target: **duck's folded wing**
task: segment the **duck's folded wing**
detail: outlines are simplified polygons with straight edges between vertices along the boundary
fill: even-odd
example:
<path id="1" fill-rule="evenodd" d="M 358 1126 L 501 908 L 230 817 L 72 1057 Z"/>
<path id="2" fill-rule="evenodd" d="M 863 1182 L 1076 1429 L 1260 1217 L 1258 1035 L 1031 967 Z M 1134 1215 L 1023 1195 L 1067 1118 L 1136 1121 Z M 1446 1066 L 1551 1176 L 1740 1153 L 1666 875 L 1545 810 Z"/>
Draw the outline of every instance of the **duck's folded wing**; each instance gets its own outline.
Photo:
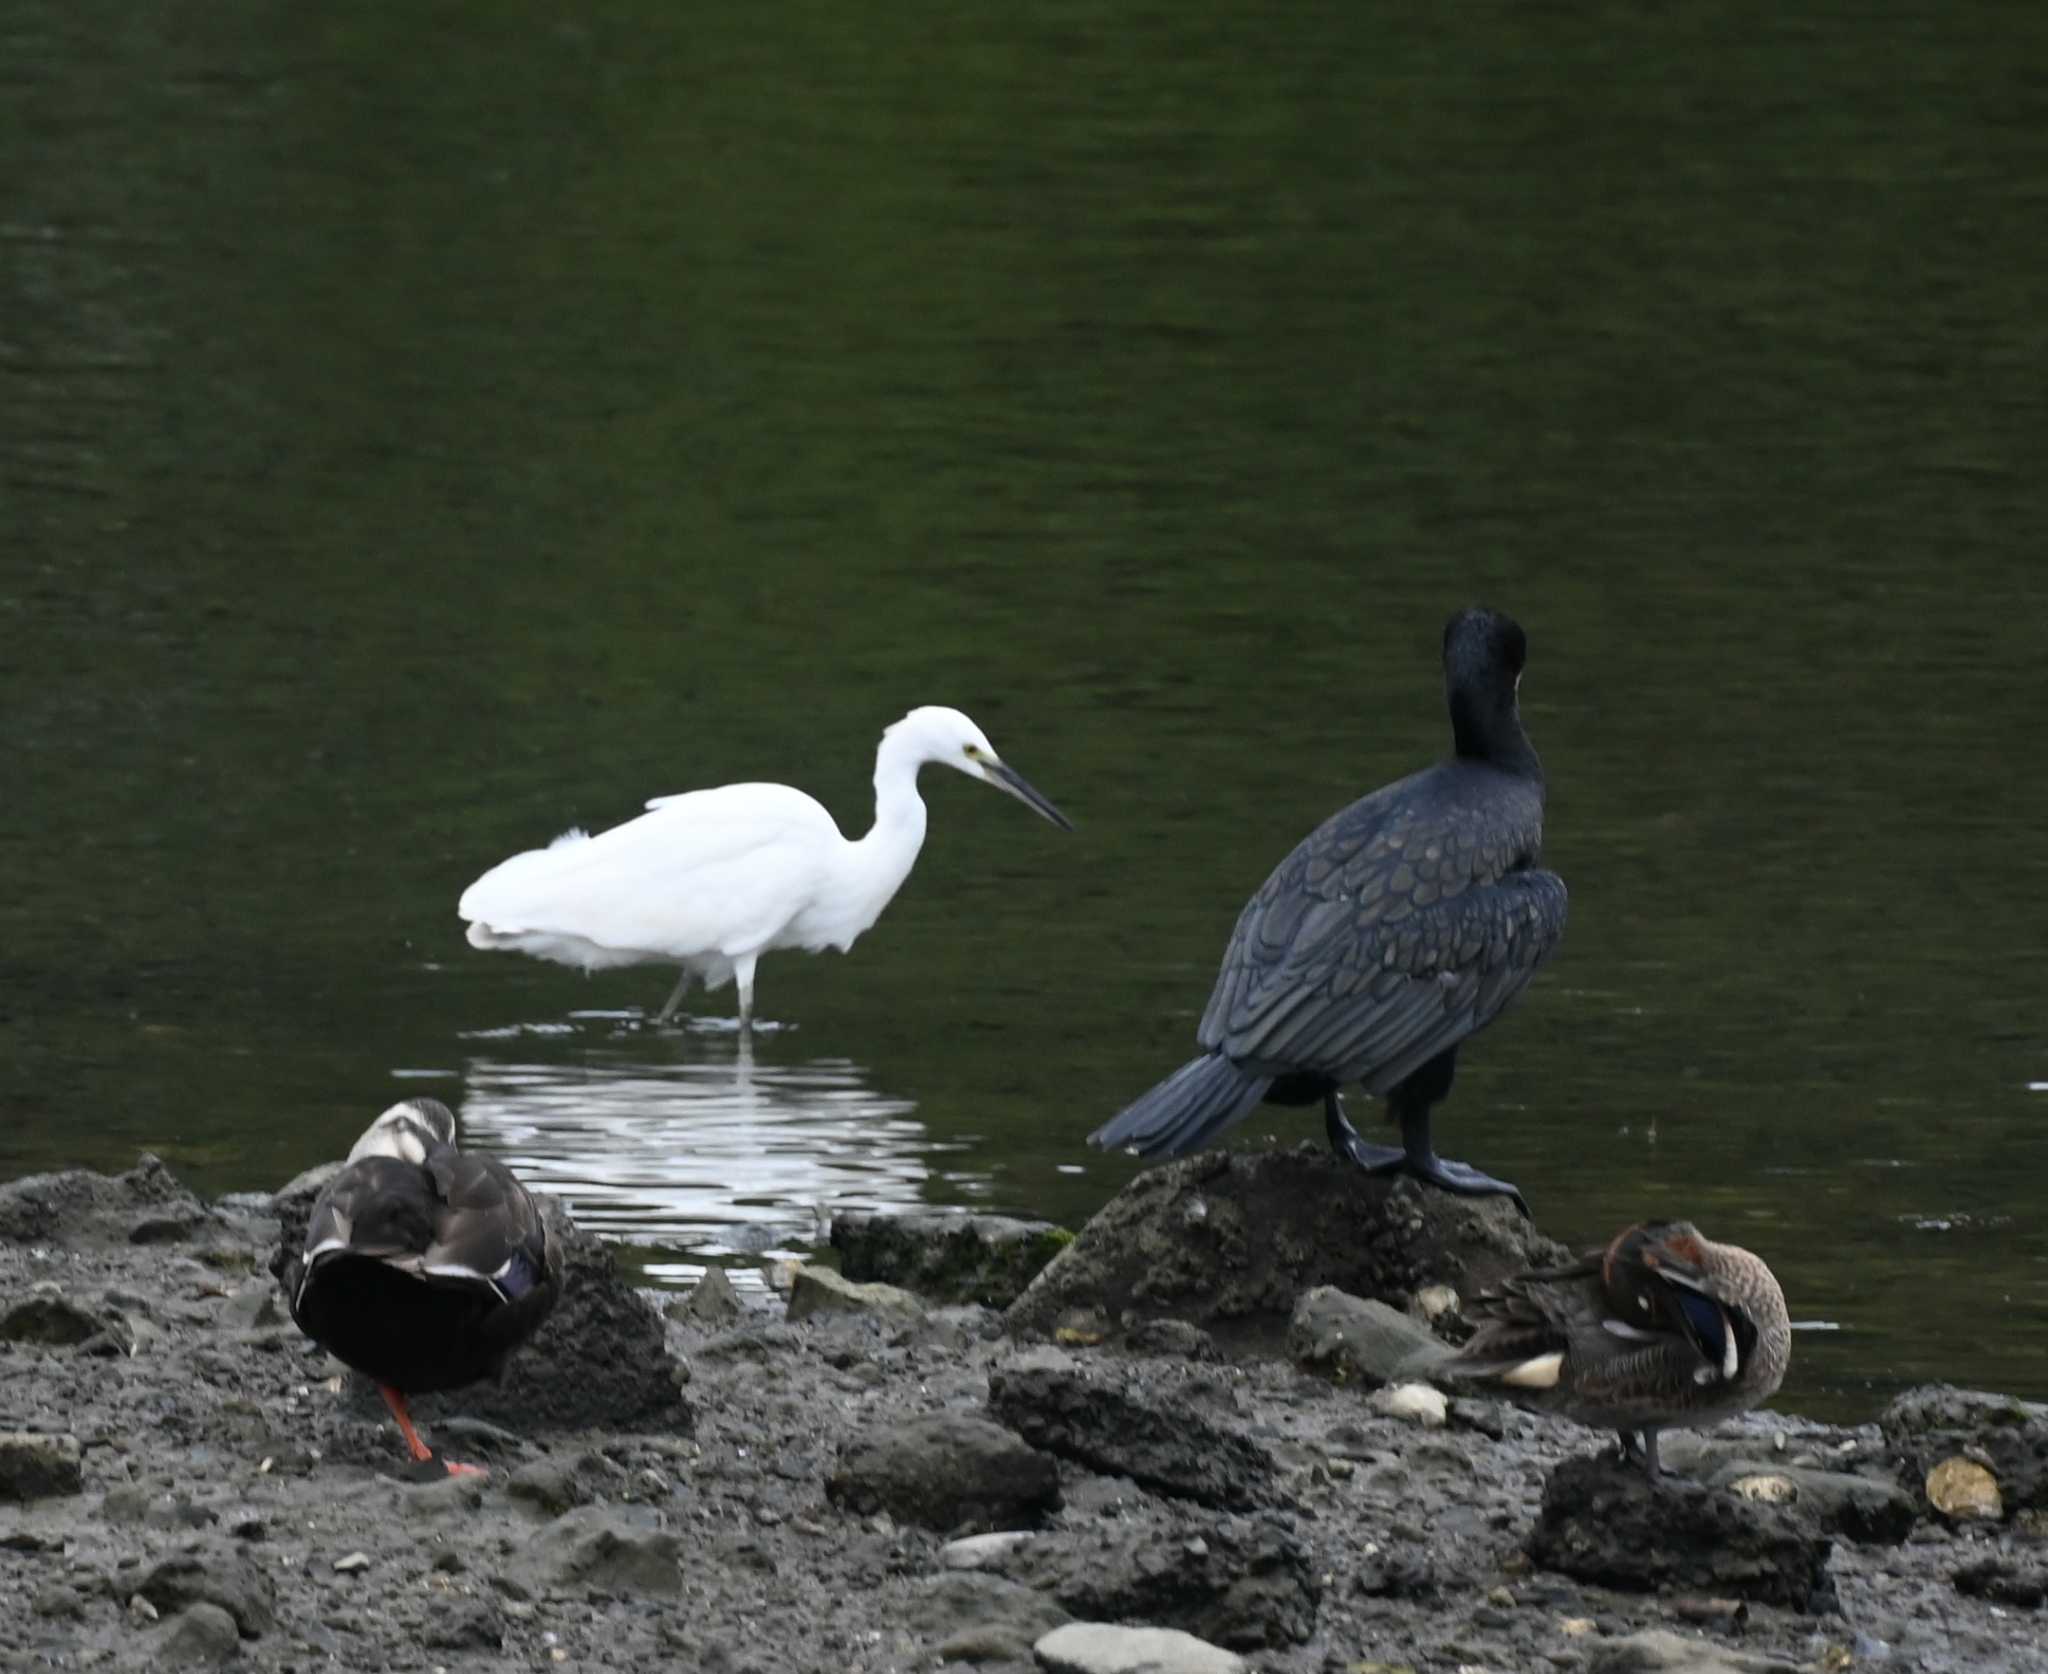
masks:
<path id="1" fill-rule="evenodd" d="M 493 1159 L 441 1149 L 428 1157 L 427 1168 L 441 1197 L 431 1242 L 424 1251 L 420 1271 L 429 1277 L 489 1283 L 506 1302 L 515 1302 L 551 1282 L 550 1240 L 538 1203 L 507 1168 Z"/>

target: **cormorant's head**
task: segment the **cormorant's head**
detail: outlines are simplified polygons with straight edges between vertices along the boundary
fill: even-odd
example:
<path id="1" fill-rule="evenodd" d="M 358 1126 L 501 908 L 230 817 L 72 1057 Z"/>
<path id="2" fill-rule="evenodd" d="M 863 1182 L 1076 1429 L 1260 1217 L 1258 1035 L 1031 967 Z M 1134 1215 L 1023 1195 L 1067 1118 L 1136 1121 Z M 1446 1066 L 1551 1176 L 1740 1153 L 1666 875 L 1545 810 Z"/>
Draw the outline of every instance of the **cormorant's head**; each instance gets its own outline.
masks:
<path id="1" fill-rule="evenodd" d="M 1484 607 L 1473 607 L 1457 613 L 1446 624 L 1443 639 L 1443 658 L 1447 682 L 1452 688 L 1473 691 L 1504 688 L 1512 693 L 1526 663 L 1527 643 L 1524 631 L 1511 617 Z"/>
<path id="2" fill-rule="evenodd" d="M 1526 636 L 1512 618 L 1481 606 L 1459 612 L 1445 626 L 1443 645 L 1446 695 L 1459 757 L 1480 760 L 1507 771 L 1540 776 L 1540 764 L 1522 729 L 1518 709 L 1518 688 L 1526 657 Z"/>

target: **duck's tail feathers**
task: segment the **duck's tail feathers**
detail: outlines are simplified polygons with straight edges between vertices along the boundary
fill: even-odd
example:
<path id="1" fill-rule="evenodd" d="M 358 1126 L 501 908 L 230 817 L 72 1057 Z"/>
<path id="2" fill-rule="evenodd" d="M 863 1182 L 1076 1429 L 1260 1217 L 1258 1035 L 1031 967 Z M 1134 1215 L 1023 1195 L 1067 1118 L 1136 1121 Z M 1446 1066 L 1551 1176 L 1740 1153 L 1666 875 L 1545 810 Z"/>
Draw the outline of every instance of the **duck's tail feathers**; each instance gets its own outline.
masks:
<path id="1" fill-rule="evenodd" d="M 1144 1156 L 1176 1156 L 1202 1148 L 1245 1117 L 1264 1099 L 1273 1077 L 1254 1074 L 1219 1054 L 1208 1054 L 1188 1062 L 1090 1135 L 1090 1143 L 1104 1149 L 1130 1148 Z"/>

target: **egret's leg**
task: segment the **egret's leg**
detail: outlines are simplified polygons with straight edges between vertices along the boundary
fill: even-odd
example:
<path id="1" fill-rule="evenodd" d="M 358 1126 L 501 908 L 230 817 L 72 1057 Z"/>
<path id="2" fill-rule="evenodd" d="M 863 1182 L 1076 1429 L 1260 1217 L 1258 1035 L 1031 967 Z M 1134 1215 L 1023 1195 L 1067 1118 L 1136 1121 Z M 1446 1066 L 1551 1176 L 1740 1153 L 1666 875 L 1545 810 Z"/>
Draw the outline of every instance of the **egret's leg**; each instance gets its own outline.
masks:
<path id="1" fill-rule="evenodd" d="M 685 967 L 667 1000 L 655 1017 L 654 1022 L 658 1025 L 667 1023 L 673 1018 L 679 1009 L 687 993 L 691 975 L 689 968 Z"/>
<path id="2" fill-rule="evenodd" d="M 739 996 L 739 1024 L 742 1034 L 750 1033 L 752 1027 L 754 978 L 757 960 L 752 954 L 734 960 L 735 978 Z"/>

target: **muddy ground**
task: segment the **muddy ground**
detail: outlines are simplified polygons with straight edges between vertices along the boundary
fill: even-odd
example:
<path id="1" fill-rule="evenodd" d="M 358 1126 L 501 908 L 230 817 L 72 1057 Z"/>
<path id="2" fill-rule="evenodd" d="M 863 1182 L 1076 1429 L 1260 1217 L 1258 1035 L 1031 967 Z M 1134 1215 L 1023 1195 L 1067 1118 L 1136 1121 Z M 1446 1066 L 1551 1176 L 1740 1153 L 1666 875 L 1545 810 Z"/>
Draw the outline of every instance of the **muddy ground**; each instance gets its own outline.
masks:
<path id="1" fill-rule="evenodd" d="M 281 1309 L 269 1267 L 317 1185 L 202 1205 L 152 1161 L 123 1176 L 43 1175 L 0 1190 L 0 1667 L 540 1668 L 782 1671 L 1035 1669 L 1034 1643 L 1067 1620 L 1179 1627 L 1263 1670 L 2048 1670 L 2043 1594 L 2048 1416 L 2019 1404 L 1931 1390 L 1902 1399 L 1881 1426 L 1839 1430 L 1766 1413 L 1665 1449 L 1678 1479 L 1649 1487 L 1596 1434 L 1471 1399 L 1379 1388 L 1396 1363 L 1426 1367 L 1432 1336 L 1459 1331 L 1449 1296 L 1546 1247 L 1506 1210 L 1343 1175 L 1304 1152 L 1171 1165 L 1137 1183 L 1023 1292 L 1004 1260 L 1043 1261 L 1063 1240 L 1028 1228 L 978 1268 L 975 1240 L 947 1242 L 943 1217 L 911 1227 L 894 1256 L 842 1240 L 856 1272 L 883 1266 L 977 1301 L 957 1304 L 807 1275 L 765 1315 L 712 1287 L 693 1301 L 635 1296 L 597 1244 L 574 1234 L 563 1305 L 502 1385 L 419 1404 L 428 1439 L 489 1475 L 416 1481 L 382 1408 L 299 1334 Z M 948 1544 L 984 1531 L 1029 1531 L 1026 1539 Z"/>

